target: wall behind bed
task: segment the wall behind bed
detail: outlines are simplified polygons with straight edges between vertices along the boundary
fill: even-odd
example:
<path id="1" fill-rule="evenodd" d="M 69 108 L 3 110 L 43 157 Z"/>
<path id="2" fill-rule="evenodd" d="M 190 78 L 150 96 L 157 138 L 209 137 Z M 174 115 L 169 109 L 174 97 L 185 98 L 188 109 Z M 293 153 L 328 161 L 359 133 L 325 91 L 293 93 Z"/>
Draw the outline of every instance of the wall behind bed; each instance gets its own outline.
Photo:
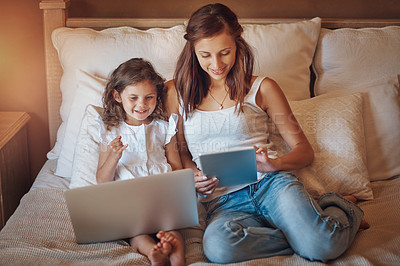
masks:
<path id="1" fill-rule="evenodd" d="M 45 74 L 42 10 L 39 9 L 40 0 L 20 0 L 16 1 L 0 0 L 0 111 L 27 111 L 32 117 L 28 126 L 29 136 L 29 152 L 32 180 L 37 174 L 46 159 L 46 153 L 50 149 L 49 144 Z M 251 0 L 247 1 L 237 0 L 221 0 L 221 2 L 231 7 L 241 17 L 259 17 L 282 18 L 286 17 L 303 18 L 310 18 L 315 16 L 337 18 L 400 18 L 400 9 L 399 0 L 301 0 Z M 217 2 L 218 1 L 189 0 L 149 0 L 145 1 L 137 0 L 71 0 L 69 12 L 71 17 L 187 17 L 197 8 L 207 3 Z"/>
<path id="2" fill-rule="evenodd" d="M 82 17 L 86 16 L 93 17 L 164 17 L 168 18 L 179 17 L 189 17 L 192 12 L 201 6 L 210 3 L 220 2 L 230 7 L 241 17 L 245 17 L 260 18 L 264 17 L 275 18 L 309 18 L 317 16 L 328 18 L 400 18 L 400 7 L 399 0 L 299 0 L 216 0 L 212 1 L 198 0 L 148 0 L 144 1 L 136 0 L 71 0 L 70 16 L 75 17 Z"/>

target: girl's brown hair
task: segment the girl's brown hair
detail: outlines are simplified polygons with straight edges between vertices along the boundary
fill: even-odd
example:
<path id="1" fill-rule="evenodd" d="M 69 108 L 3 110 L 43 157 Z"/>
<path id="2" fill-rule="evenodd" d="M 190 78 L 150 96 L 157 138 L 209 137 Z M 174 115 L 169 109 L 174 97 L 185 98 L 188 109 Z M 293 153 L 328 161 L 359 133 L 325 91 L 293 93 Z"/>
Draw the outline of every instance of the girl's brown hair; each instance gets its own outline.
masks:
<path id="1" fill-rule="evenodd" d="M 178 59 L 176 70 L 174 75 L 175 85 L 182 100 L 186 117 L 189 113 L 193 112 L 207 94 L 211 81 L 209 76 L 201 67 L 196 56 L 194 47 L 195 43 L 201 39 L 214 36 L 226 30 L 233 38 L 236 44 L 236 60 L 234 65 L 227 76 L 226 83 L 229 89 L 229 93 L 230 99 L 236 100 L 239 104 L 239 111 L 243 111 L 242 106 L 244 99 L 250 88 L 253 71 L 254 57 L 250 47 L 242 37 L 243 28 L 239 23 L 237 17 L 227 6 L 218 3 L 204 6 L 193 13 L 188 23 L 184 37 L 187 41 Z"/>
<path id="2" fill-rule="evenodd" d="M 155 110 L 150 116 L 150 117 L 158 119 L 167 120 L 167 118 L 164 114 L 164 106 L 163 102 L 165 93 L 164 86 L 165 81 L 154 69 L 151 63 L 141 58 L 133 58 L 121 64 L 113 71 L 107 84 L 103 96 L 103 105 L 104 109 L 103 116 L 103 120 L 108 129 L 114 126 L 118 126 L 120 122 L 124 121 L 126 118 L 126 114 L 121 103 L 117 102 L 114 98 L 113 93 L 114 90 L 120 94 L 128 85 L 134 85 L 143 81 L 147 80 L 156 87 L 157 93 L 157 104 Z"/>

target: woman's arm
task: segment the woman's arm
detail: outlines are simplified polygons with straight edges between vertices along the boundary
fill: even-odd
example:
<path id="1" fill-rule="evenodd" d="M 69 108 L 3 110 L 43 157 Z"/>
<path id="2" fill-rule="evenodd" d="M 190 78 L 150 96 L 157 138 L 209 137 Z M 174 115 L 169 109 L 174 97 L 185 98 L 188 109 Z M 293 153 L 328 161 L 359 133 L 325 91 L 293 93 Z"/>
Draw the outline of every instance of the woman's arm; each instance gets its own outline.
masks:
<path id="1" fill-rule="evenodd" d="M 197 168 L 195 164 L 192 160 L 192 157 L 189 150 L 188 150 L 186 142 L 183 131 L 183 118 L 179 112 L 179 101 L 178 94 L 174 85 L 173 80 L 166 82 L 167 94 L 165 104 L 167 113 L 169 117 L 173 113 L 178 114 L 178 118 L 176 140 L 179 153 L 183 168 L 189 168 L 197 172 Z"/>
<path id="2" fill-rule="evenodd" d="M 182 165 L 179 153 L 178 145 L 176 140 L 176 136 L 174 136 L 170 139 L 172 140 L 165 146 L 165 152 L 168 163 L 171 165 L 173 171 L 174 170 L 182 169 Z"/>
<path id="3" fill-rule="evenodd" d="M 268 158 L 267 154 L 261 150 L 257 152 L 256 156 L 258 163 L 258 170 L 264 172 L 283 170 L 294 170 L 302 168 L 312 163 L 314 156 L 314 152 L 308 140 L 293 114 L 285 96 L 278 84 L 273 80 L 265 78 L 262 83 L 259 91 L 256 97 L 256 102 L 263 110 L 267 112 L 277 127 L 279 132 L 291 149 L 286 155 L 275 159 Z"/>
<path id="4" fill-rule="evenodd" d="M 177 92 L 172 80 L 166 83 L 167 91 L 167 95 L 165 103 L 166 108 L 168 115 L 175 113 L 179 116 L 177 127 L 178 131 L 176 135 L 177 146 L 179 150 L 179 153 L 183 168 L 191 168 L 194 172 L 195 185 L 197 193 L 208 194 L 212 194 L 218 184 L 218 179 L 214 178 L 208 178 L 202 174 L 201 170 L 199 170 L 194 162 L 193 162 L 191 154 L 187 146 L 186 140 L 184 135 L 183 124 L 183 117 L 179 113 L 179 101 Z"/>
<path id="5" fill-rule="evenodd" d="M 122 155 L 122 152 L 127 148 L 128 144 L 123 145 L 121 141 L 121 137 L 116 137 L 108 146 L 101 143 L 99 145 L 99 160 L 97 169 L 96 176 L 97 183 L 102 183 L 109 182 L 114 180 L 115 172 L 118 162 Z"/>

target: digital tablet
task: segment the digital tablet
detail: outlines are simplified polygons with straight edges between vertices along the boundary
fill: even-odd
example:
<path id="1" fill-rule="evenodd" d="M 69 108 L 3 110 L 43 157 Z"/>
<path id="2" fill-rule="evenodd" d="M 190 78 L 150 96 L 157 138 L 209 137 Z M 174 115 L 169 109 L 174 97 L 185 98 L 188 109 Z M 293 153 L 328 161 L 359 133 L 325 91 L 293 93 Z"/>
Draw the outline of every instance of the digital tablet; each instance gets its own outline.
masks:
<path id="1" fill-rule="evenodd" d="M 199 158 L 203 174 L 209 177 L 217 177 L 219 181 L 218 187 L 225 187 L 237 185 L 253 183 L 257 181 L 257 171 L 255 150 L 252 146 L 248 148 L 237 149 L 228 151 L 207 153 L 200 154 Z"/>

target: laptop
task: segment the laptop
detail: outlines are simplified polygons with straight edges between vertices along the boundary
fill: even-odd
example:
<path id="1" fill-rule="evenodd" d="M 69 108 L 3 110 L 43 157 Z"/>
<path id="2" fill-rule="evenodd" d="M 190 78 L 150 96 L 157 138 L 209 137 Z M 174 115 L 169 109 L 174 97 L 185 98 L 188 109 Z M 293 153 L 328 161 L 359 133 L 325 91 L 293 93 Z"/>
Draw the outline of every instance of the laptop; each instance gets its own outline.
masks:
<path id="1" fill-rule="evenodd" d="M 112 182 L 66 190 L 64 195 L 77 241 L 79 243 L 89 243 L 109 241 L 128 238 L 141 234 L 152 234 L 161 230 L 165 231 L 184 228 L 198 225 L 197 200 L 193 172 L 190 168 L 171 172 L 132 179 Z"/>
<path id="2" fill-rule="evenodd" d="M 200 154 L 199 156 L 200 164 L 203 174 L 209 177 L 217 177 L 219 181 L 218 187 L 225 187 L 253 183 L 257 181 L 257 170 L 255 149 L 252 146 L 247 148 L 244 148 L 227 151 L 207 153 Z"/>

